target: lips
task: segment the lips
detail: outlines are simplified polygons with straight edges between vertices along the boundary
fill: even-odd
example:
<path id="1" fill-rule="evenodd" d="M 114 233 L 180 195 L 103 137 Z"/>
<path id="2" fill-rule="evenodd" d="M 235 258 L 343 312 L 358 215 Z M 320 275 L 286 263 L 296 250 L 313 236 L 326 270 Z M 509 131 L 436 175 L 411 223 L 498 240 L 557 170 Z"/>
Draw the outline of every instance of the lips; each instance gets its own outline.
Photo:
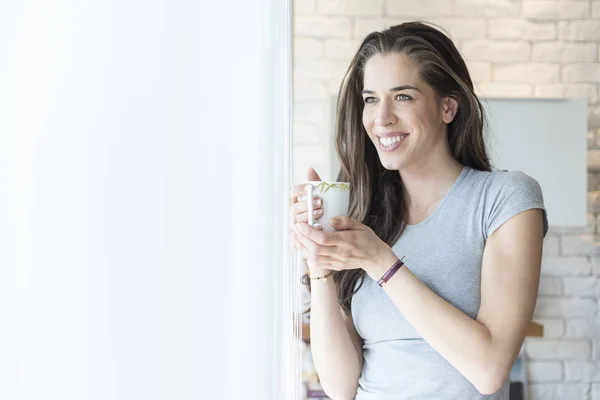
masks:
<path id="1" fill-rule="evenodd" d="M 377 144 L 380 151 L 386 152 L 390 152 L 398 148 L 407 138 L 410 134 L 403 132 L 388 132 L 390 133 L 378 134 Z"/>

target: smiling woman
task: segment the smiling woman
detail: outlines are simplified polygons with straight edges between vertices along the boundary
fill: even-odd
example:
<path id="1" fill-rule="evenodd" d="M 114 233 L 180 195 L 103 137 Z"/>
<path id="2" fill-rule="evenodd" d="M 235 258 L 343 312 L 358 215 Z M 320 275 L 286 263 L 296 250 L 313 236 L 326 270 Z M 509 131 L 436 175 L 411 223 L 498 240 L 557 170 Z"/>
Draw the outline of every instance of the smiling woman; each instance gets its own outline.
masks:
<path id="1" fill-rule="evenodd" d="M 538 289 L 543 238 L 547 231 L 547 218 L 539 183 L 522 172 L 492 170 L 483 138 L 485 117 L 465 63 L 451 40 L 436 28 L 422 23 L 406 23 L 367 35 L 354 56 L 340 88 L 337 107 L 336 146 L 341 168 L 336 181 L 350 182 L 349 216 L 330 221 L 338 231 L 326 233 L 305 223 L 305 213 L 298 212 L 294 217 L 298 222 L 291 234 L 294 245 L 307 261 L 311 279 L 310 340 L 314 363 L 325 392 L 334 399 L 391 400 L 423 398 L 508 400 L 509 392 L 509 373 L 530 324 Z M 319 279 L 332 273 L 334 280 Z"/>

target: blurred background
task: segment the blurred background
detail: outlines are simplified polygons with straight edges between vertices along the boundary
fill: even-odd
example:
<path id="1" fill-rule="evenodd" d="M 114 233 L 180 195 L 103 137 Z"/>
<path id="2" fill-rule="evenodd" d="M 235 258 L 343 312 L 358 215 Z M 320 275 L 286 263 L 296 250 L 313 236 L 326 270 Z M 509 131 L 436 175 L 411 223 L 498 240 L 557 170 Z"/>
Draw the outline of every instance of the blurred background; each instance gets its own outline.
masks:
<path id="1" fill-rule="evenodd" d="M 564 178 L 578 183 L 568 190 L 551 184 L 552 175 L 543 172 L 529 173 L 541 182 L 546 202 L 557 202 L 549 211 L 550 219 L 565 210 L 574 210 L 573 219 L 553 220 L 545 240 L 542 273 L 534 326 L 524 345 L 521 377 L 528 385 L 529 399 L 600 399 L 600 318 L 598 309 L 600 266 L 600 249 L 597 245 L 600 221 L 600 53 L 600 0 L 574 0 L 446 0 L 424 1 L 388 0 L 296 0 L 294 4 L 293 69 L 294 80 L 293 173 L 295 183 L 305 180 L 308 166 L 314 167 L 324 179 L 335 180 L 338 168 L 333 138 L 336 95 L 342 78 L 353 55 L 366 34 L 406 21 L 421 20 L 437 24 L 449 34 L 466 60 L 479 95 L 484 99 L 504 99 L 510 103 L 532 104 L 544 108 L 543 99 L 553 104 L 569 104 L 571 98 L 579 104 L 561 132 L 554 132 L 569 150 L 561 152 L 560 146 L 547 148 L 543 135 L 528 145 L 545 151 L 530 153 L 529 164 L 519 164 L 520 160 L 513 160 L 503 167 L 527 171 L 537 165 L 555 166 L 562 171 L 576 164 Z M 546 119 L 555 123 L 566 121 L 567 115 L 554 111 L 548 106 Z M 305 382 L 315 382 L 308 354 L 305 358 Z M 494 132 L 501 143 L 505 132 Z"/>

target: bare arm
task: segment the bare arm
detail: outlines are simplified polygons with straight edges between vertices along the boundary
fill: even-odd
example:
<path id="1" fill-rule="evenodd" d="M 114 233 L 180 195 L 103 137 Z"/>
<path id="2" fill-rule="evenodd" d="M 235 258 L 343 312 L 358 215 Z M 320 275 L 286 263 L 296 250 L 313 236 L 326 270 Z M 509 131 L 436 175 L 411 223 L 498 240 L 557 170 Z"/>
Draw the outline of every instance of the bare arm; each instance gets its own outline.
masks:
<path id="1" fill-rule="evenodd" d="M 411 325 L 419 332 L 428 343 L 446 359 L 483 394 L 495 393 L 506 380 L 524 339 L 526 330 L 531 321 L 537 297 L 540 271 L 543 236 L 542 210 L 534 209 L 518 214 L 505 223 L 490 236 L 484 249 L 481 282 L 481 302 L 478 317 L 474 320 L 433 292 L 407 268 L 401 268 L 383 288 Z M 376 270 L 366 271 L 377 280 L 394 261 L 393 254 Z"/>
<path id="2" fill-rule="evenodd" d="M 310 319 L 311 329 L 311 351 L 315 367 L 324 390 L 333 400 L 348 400 L 355 398 L 358 386 L 358 380 L 362 370 L 362 340 L 356 332 L 352 319 L 341 310 L 336 295 L 336 291 L 333 279 L 329 279 L 325 282 L 314 282 L 311 287 L 311 315 Z"/>

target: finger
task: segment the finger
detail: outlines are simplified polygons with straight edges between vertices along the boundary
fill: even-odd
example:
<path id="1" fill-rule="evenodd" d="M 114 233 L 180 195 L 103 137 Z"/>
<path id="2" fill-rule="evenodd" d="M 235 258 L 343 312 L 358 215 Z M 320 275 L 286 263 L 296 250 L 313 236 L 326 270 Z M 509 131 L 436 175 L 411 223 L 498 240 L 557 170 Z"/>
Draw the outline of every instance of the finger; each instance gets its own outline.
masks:
<path id="1" fill-rule="evenodd" d="M 316 170 L 311 167 L 308 170 L 308 180 L 311 181 L 320 181 L 322 180 L 318 173 L 317 174 Z"/>
<path id="2" fill-rule="evenodd" d="M 307 211 L 308 209 L 308 202 L 306 201 L 301 201 L 293 204 L 292 204 L 291 208 L 292 210 L 292 214 L 299 214 Z M 322 206 L 322 199 L 318 198 L 314 198 L 313 201 L 313 209 L 316 210 L 321 208 Z"/>
<path id="3" fill-rule="evenodd" d="M 305 212 L 300 214 L 294 215 L 292 217 L 292 222 L 296 223 L 305 222 L 303 223 L 308 223 L 308 214 L 309 213 Z M 318 220 L 322 217 L 323 213 L 323 212 L 322 208 L 318 210 L 314 210 L 313 213 L 313 218 L 314 220 Z"/>
<path id="4" fill-rule="evenodd" d="M 317 229 L 303 222 L 301 222 L 296 224 L 297 233 L 301 233 L 311 240 L 321 245 L 326 246 L 334 246 L 338 244 L 335 240 L 335 236 L 331 234 L 338 232 L 325 232 L 321 229 Z"/>
<path id="5" fill-rule="evenodd" d="M 307 251 L 316 256 L 322 257 L 326 257 L 329 262 L 338 258 L 336 255 L 336 248 L 334 247 L 324 246 L 312 240 L 305 235 L 301 232 L 296 232 L 296 237 L 300 242 L 307 250 Z M 318 232 L 319 230 L 311 228 Z"/>
<path id="6" fill-rule="evenodd" d="M 302 254 L 307 252 L 307 250 L 302 244 L 299 240 L 295 233 L 291 232 L 290 235 L 290 241 L 293 247 L 297 250 Z"/>
<path id="7" fill-rule="evenodd" d="M 290 194 L 290 198 L 293 204 L 294 203 L 299 201 L 303 200 L 298 198 L 307 194 L 305 187 L 306 187 L 306 183 L 301 183 L 303 184 L 294 185 L 291 189 Z M 303 199 L 306 200 L 305 196 Z"/>

